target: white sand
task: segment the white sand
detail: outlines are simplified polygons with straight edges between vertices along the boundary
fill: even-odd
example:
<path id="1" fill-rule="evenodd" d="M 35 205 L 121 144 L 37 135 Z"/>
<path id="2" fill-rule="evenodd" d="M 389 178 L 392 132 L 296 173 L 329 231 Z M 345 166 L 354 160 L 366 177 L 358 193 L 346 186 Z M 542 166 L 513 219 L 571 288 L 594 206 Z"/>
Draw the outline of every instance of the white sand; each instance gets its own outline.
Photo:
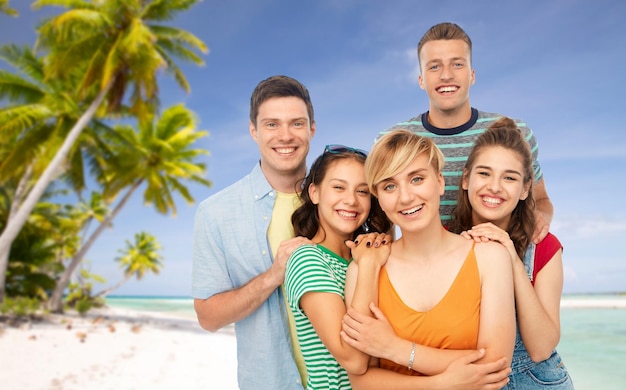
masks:
<path id="1" fill-rule="evenodd" d="M 34 322 L 31 326 L 9 327 L 5 325 L 0 328 L 0 388 L 9 390 L 114 389 L 119 390 L 142 389 L 237 389 L 236 372 L 236 341 L 231 327 L 216 333 L 210 333 L 201 329 L 196 320 L 114 309 L 92 311 L 85 319 L 76 315 L 52 316 L 46 322 Z"/>
<path id="2" fill-rule="evenodd" d="M 47 321 L 33 322 L 30 326 L 12 327 L 0 323 L 0 389 L 15 390 L 60 390 L 83 389 L 96 390 L 113 389 L 117 390 L 206 389 L 226 390 L 237 389 L 236 374 L 236 343 L 232 326 L 215 333 L 202 330 L 195 319 L 118 309 L 92 310 L 85 318 L 73 314 L 50 316 Z M 595 307 L 626 309 L 626 298 L 620 297 L 614 299 L 586 299 L 566 298 L 561 301 L 562 308 Z"/>

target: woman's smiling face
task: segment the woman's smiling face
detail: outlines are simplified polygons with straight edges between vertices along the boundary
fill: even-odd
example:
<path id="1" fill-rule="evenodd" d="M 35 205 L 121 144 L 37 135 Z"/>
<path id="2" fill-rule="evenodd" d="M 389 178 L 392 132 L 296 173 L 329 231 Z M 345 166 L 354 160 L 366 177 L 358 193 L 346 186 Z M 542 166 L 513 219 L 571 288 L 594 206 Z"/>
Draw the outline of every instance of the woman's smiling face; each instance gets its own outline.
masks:
<path id="1" fill-rule="evenodd" d="M 527 199 L 530 183 L 524 183 L 524 169 L 521 157 L 515 151 L 499 146 L 490 146 L 482 149 L 477 156 L 473 165 L 470 170 L 464 174 L 462 181 L 462 188 L 468 191 L 468 198 L 473 210 L 472 215 L 473 223 L 476 224 L 489 221 L 506 230 L 510 220 L 511 214 L 520 200 Z"/>

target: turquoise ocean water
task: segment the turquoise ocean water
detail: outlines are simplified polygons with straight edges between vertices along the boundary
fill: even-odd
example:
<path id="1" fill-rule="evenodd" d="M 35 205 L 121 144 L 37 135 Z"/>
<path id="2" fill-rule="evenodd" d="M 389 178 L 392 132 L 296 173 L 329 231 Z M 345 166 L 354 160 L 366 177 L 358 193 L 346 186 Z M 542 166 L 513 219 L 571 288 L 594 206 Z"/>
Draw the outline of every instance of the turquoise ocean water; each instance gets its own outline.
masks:
<path id="1" fill-rule="evenodd" d="M 557 348 L 572 377 L 577 390 L 626 390 L 626 309 L 598 308 L 578 308 L 562 307 L 561 312 L 561 340 Z M 112 307 L 170 314 L 192 319 L 196 319 L 193 307 L 193 299 L 184 297 L 118 297 L 107 297 L 107 304 Z M 626 296 L 610 295 L 573 295 L 564 296 L 564 300 L 572 299 L 581 300 L 589 299 L 598 300 L 626 300 Z"/>

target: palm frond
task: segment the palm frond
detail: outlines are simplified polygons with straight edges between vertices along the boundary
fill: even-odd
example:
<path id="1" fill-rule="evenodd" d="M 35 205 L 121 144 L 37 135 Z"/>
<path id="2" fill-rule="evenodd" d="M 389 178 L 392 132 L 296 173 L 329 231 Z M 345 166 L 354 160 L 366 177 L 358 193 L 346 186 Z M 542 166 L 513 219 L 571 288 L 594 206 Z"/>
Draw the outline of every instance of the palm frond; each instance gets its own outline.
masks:
<path id="1" fill-rule="evenodd" d="M 42 99 L 44 95 L 44 91 L 42 91 L 42 86 L 38 85 L 27 80 L 20 76 L 4 70 L 0 70 L 0 99 L 7 99 L 11 102 L 21 102 L 19 103 L 37 101 Z"/>
<path id="2" fill-rule="evenodd" d="M 3 45 L 0 49 L 0 58 L 9 64 L 14 68 L 27 76 L 34 81 L 40 82 L 44 79 L 43 70 L 43 61 L 36 56 L 32 49 L 27 46 L 20 46 L 13 44 Z"/>
<path id="3" fill-rule="evenodd" d="M 2 109 L 0 109 L 0 133 L 2 133 L 4 137 L 8 138 L 12 135 L 17 135 L 25 130 L 34 126 L 38 123 L 45 121 L 52 116 L 52 113 L 48 106 L 41 104 L 24 104 L 26 105 L 13 106 Z"/>
<path id="4" fill-rule="evenodd" d="M 145 7 L 141 15 L 142 19 L 146 20 L 165 21 L 173 19 L 178 13 L 187 10 L 199 1 L 197 0 L 154 0 Z"/>
<path id="5" fill-rule="evenodd" d="M 85 34 L 89 35 L 96 31 L 106 31 L 109 27 L 113 26 L 112 21 L 108 19 L 106 15 L 94 9 L 83 9 L 75 8 L 67 11 L 55 17 L 47 19 L 38 28 L 38 33 L 39 43 L 45 47 L 56 47 L 61 48 L 73 46 L 74 42 L 82 40 Z"/>
<path id="6" fill-rule="evenodd" d="M 181 46 L 197 50 L 204 54 L 208 54 L 209 50 L 205 43 L 195 35 L 190 32 L 179 28 L 168 26 L 149 24 L 147 25 L 157 38 L 159 43 L 164 42 L 169 42 L 174 45 Z M 179 57 L 183 59 L 185 57 Z"/>

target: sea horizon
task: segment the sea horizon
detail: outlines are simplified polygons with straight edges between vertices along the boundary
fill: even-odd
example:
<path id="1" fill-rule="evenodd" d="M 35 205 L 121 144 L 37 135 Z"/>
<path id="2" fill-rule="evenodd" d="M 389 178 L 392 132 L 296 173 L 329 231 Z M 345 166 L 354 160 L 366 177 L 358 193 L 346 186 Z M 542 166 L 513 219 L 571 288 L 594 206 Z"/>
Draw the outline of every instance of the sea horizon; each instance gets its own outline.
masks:
<path id="1" fill-rule="evenodd" d="M 187 299 L 185 298 L 193 299 L 192 295 L 164 295 L 142 294 L 110 294 L 105 297 L 105 299 L 110 298 L 143 298 L 150 299 L 154 298 L 161 299 Z M 616 291 L 614 292 L 579 292 L 563 293 L 561 298 L 569 298 L 577 296 L 621 296 L 626 298 L 626 291 Z"/>

